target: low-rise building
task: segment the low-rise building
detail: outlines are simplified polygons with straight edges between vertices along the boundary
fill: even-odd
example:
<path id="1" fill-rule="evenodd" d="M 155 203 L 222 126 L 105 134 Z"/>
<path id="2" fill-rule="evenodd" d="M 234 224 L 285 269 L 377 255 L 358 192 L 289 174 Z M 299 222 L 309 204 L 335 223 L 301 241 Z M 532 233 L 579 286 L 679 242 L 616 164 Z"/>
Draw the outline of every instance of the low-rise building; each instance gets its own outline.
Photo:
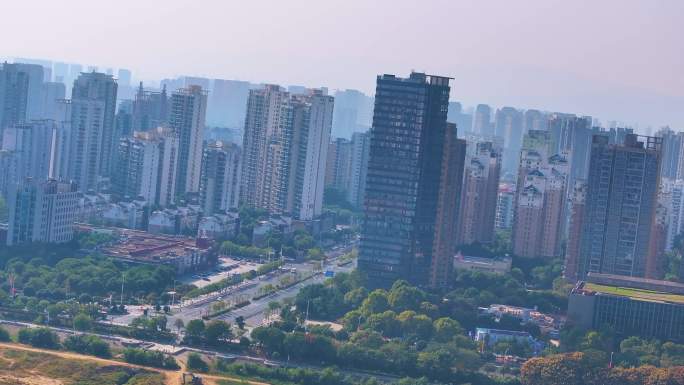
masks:
<path id="1" fill-rule="evenodd" d="M 264 247 L 267 246 L 267 238 L 269 233 L 274 232 L 282 234 L 285 240 L 292 236 L 294 231 L 293 220 L 292 218 L 283 216 L 274 216 L 265 221 L 261 221 L 254 226 L 252 241 L 253 245 L 260 247 Z"/>
<path id="2" fill-rule="evenodd" d="M 132 229 L 144 229 L 145 227 L 144 219 L 145 219 L 146 202 L 142 201 L 135 201 L 131 202 L 109 203 L 101 214 L 102 220 L 105 226 L 122 227 Z"/>
<path id="3" fill-rule="evenodd" d="M 477 271 L 496 274 L 505 274 L 511 271 L 512 259 L 507 256 L 499 258 L 485 258 L 469 256 L 465 256 L 459 252 L 454 257 L 453 265 L 454 269 L 461 270 Z"/>
<path id="4" fill-rule="evenodd" d="M 197 230 L 197 226 L 200 218 L 199 206 L 186 206 L 173 209 L 156 210 L 152 212 L 149 217 L 148 232 L 156 234 L 195 234 Z"/>
<path id="5" fill-rule="evenodd" d="M 542 330 L 549 331 L 557 330 L 561 325 L 561 320 L 556 317 L 539 312 L 537 309 L 533 309 L 507 305 L 497 304 L 493 304 L 488 307 L 480 308 L 480 313 L 493 316 L 498 319 L 505 315 L 519 319 L 523 325 L 529 323 L 539 326 Z"/>
<path id="6" fill-rule="evenodd" d="M 494 346 L 497 342 L 504 341 L 509 341 L 513 340 L 519 343 L 527 344 L 534 353 L 535 355 L 541 352 L 544 348 L 544 343 L 535 339 L 528 332 L 485 328 L 476 328 L 475 340 L 483 343 L 490 347 Z"/>
<path id="7" fill-rule="evenodd" d="M 201 237 L 211 239 L 228 239 L 237 235 L 239 228 L 239 217 L 238 213 L 232 212 L 228 212 L 226 213 L 219 213 L 209 216 L 205 216 L 199 221 L 198 228 L 198 236 Z"/>
<path id="8" fill-rule="evenodd" d="M 684 284 L 643 278 L 589 273 L 585 281 L 579 281 L 569 296 L 568 322 L 578 327 L 586 329 L 597 329 L 605 325 L 609 326 L 620 336 L 639 336 L 645 338 L 655 338 L 663 340 L 684 341 Z"/>
<path id="9" fill-rule="evenodd" d="M 87 223 L 98 223 L 102 221 L 102 214 L 110 202 L 110 195 L 99 193 L 81 193 L 79 197 L 78 208 L 76 216 L 78 222 Z"/>
<path id="10" fill-rule="evenodd" d="M 118 240 L 102 248 L 102 253 L 113 258 L 123 261 L 134 263 L 154 265 L 168 265 L 173 267 L 178 275 L 190 271 L 197 270 L 205 266 L 210 252 L 207 248 L 199 247 L 195 239 L 187 237 L 156 234 L 137 230 L 125 229 L 113 229 Z"/>

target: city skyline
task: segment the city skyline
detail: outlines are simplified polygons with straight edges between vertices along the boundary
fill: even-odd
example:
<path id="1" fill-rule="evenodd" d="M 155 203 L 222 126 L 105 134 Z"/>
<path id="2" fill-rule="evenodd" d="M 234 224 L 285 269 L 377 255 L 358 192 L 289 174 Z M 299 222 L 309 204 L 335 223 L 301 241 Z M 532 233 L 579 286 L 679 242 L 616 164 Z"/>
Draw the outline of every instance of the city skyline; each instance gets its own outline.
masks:
<path id="1" fill-rule="evenodd" d="M 615 120 L 639 127 L 640 132 L 650 125 L 653 131 L 664 125 L 684 127 L 684 115 L 677 107 L 684 102 L 684 79 L 680 71 L 684 58 L 681 50 L 674 49 L 683 28 L 676 20 L 684 5 L 676 2 L 645 3 L 609 1 L 597 4 L 582 2 L 527 2 L 523 4 L 450 2 L 433 1 L 441 12 L 430 12 L 436 6 L 414 7 L 408 2 L 362 4 L 355 2 L 302 3 L 295 14 L 282 9 L 284 5 L 268 2 L 235 5 L 211 2 L 199 10 L 176 2 L 129 4 L 107 10 L 111 21 L 93 29 L 88 18 L 70 18 L 69 24 L 58 21 L 71 16 L 72 6 L 91 14 L 103 6 L 73 0 L 69 5 L 41 4 L 36 7 L 47 11 L 34 16 L 58 36 L 70 36 L 59 44 L 47 42 L 42 31 L 39 35 L 24 28 L 24 40 L 3 40 L 1 57 L 28 57 L 129 68 L 142 79 L 160 79 L 184 74 L 268 83 L 294 84 L 335 89 L 359 89 L 370 94 L 375 74 L 404 73 L 411 69 L 433 73 L 447 74 L 455 78 L 452 98 L 472 107 L 479 103 L 556 111 L 574 111 L 599 118 L 604 122 Z M 32 14 L 24 9 L 37 6 L 34 1 L 8 5 L 16 15 Z M 23 27 L 25 21 L 20 16 L 4 25 L 7 29 Z M 377 14 L 385 15 L 382 29 L 373 28 Z M 415 17 L 423 28 L 403 28 Z M 248 34 L 245 23 L 251 28 L 255 19 L 260 20 L 258 29 Z M 185 28 L 165 28 L 172 22 L 177 22 Z M 191 52 L 186 44 L 190 35 L 194 37 Z M 195 28 L 198 32 L 185 36 L 187 28 Z M 142 34 L 130 25 L 146 28 Z M 613 16 L 619 8 L 620 18 Z M 444 52 L 436 47 L 449 47 Z"/>

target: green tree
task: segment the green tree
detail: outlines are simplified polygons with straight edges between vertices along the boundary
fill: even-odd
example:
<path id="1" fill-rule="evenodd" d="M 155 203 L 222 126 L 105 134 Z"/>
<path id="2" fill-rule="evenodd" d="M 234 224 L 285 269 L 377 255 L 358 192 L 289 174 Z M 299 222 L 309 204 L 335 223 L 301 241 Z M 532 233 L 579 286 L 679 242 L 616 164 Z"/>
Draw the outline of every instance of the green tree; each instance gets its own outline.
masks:
<path id="1" fill-rule="evenodd" d="M 390 306 L 394 311 L 399 312 L 407 310 L 418 310 L 426 295 L 423 291 L 415 287 L 410 286 L 402 281 L 396 281 L 388 295 L 388 302 Z"/>
<path id="2" fill-rule="evenodd" d="M 446 343 L 452 340 L 455 336 L 463 333 L 463 330 L 458 322 L 458 321 L 446 317 L 442 317 L 434 321 L 434 336 L 437 341 Z"/>
<path id="3" fill-rule="evenodd" d="M 389 309 L 388 294 L 385 290 L 377 289 L 372 291 L 368 296 L 363 302 L 361 306 L 361 310 L 365 315 L 369 315 L 383 312 Z"/>
<path id="4" fill-rule="evenodd" d="M 239 316 L 235 318 L 235 321 L 237 325 L 240 330 L 244 330 L 245 326 L 245 320 L 243 316 Z"/>
<path id="5" fill-rule="evenodd" d="M 400 322 L 403 335 L 405 336 L 410 335 L 415 335 L 420 339 L 426 341 L 430 338 L 433 332 L 433 323 L 430 318 L 422 314 L 416 314 L 416 312 L 408 310 L 401 313 L 397 316 L 397 320 Z"/>
<path id="6" fill-rule="evenodd" d="M 268 353 L 279 352 L 283 352 L 283 345 L 285 337 L 285 333 L 278 329 L 273 327 L 256 327 L 251 333 L 252 338 L 263 347 Z"/>
<path id="7" fill-rule="evenodd" d="M 370 315 L 366 323 L 368 327 L 382 334 L 383 336 L 393 338 L 401 335 L 401 323 L 397 320 L 396 315 L 394 311 L 389 310 L 382 313 Z"/>
<path id="8" fill-rule="evenodd" d="M 359 287 L 347 292 L 344 296 L 344 302 L 348 307 L 353 308 L 357 308 L 362 305 L 363 301 L 365 300 L 368 295 L 368 291 L 363 287 Z"/>
<path id="9" fill-rule="evenodd" d="M 195 319 L 188 322 L 185 329 L 186 337 L 192 341 L 196 342 L 201 340 L 204 336 L 205 330 L 205 324 L 203 320 L 199 319 Z"/>
<path id="10" fill-rule="evenodd" d="M 620 358 L 623 366 L 636 366 L 649 365 L 658 366 L 660 359 L 660 349 L 658 341 L 650 341 L 644 340 L 638 337 L 633 336 L 625 339 L 620 343 Z"/>
<path id="11" fill-rule="evenodd" d="M 92 325 L 93 325 L 92 319 L 88 315 L 81 313 L 80 313 L 74 317 L 73 321 L 73 325 L 76 330 L 83 331 L 87 331 L 92 329 Z"/>
<path id="12" fill-rule="evenodd" d="M 321 249 L 317 248 L 310 248 L 307 253 L 307 258 L 310 260 L 314 260 L 316 261 L 325 259 L 325 255 Z"/>
<path id="13" fill-rule="evenodd" d="M 205 372 L 209 370 L 208 364 L 203 360 L 199 354 L 195 353 L 189 353 L 187 360 L 187 366 L 188 370 L 199 372 Z"/>
<path id="14" fill-rule="evenodd" d="M 661 350 L 661 362 L 660 364 L 664 367 L 680 366 L 684 366 L 684 345 L 680 344 L 676 344 L 672 342 L 667 342 L 662 345 Z"/>
<path id="15" fill-rule="evenodd" d="M 294 240 L 294 244 L 295 248 L 301 251 L 307 250 L 313 247 L 315 244 L 314 238 L 310 234 L 306 233 L 300 233 L 295 235 Z"/>
<path id="16" fill-rule="evenodd" d="M 180 333 L 180 329 L 181 329 L 185 326 L 183 320 L 179 318 L 178 318 L 174 320 L 174 325 L 178 333 Z"/>
<path id="17" fill-rule="evenodd" d="M 419 353 L 417 363 L 419 370 L 423 373 L 429 373 L 433 378 L 444 379 L 451 377 L 451 369 L 453 365 L 453 356 L 447 349 L 440 349 L 435 351 L 424 351 Z"/>
<path id="18" fill-rule="evenodd" d="M 215 320 L 210 322 L 206 325 L 204 333 L 207 344 L 212 345 L 218 345 L 222 341 L 230 339 L 232 336 L 230 324 L 224 321 L 220 320 Z"/>

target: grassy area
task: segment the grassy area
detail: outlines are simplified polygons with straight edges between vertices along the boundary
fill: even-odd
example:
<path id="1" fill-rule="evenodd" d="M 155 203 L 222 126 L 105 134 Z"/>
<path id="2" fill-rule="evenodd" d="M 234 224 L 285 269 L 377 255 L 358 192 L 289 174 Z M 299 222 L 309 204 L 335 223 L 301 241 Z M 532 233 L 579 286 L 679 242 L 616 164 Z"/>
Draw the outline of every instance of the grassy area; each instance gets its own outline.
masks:
<path id="1" fill-rule="evenodd" d="M 670 294 L 659 292 L 640 289 L 608 286 L 591 283 L 585 283 L 585 289 L 598 292 L 621 296 L 625 296 L 630 298 L 648 301 L 660 301 L 684 304 L 684 296 L 682 295 Z"/>
<path id="2" fill-rule="evenodd" d="M 9 349 L 1 349 L 0 354 L 0 385 L 33 385 L 38 384 L 61 385 L 164 385 L 163 375 L 147 370 L 115 365 L 105 365 L 88 361 L 67 359 L 48 354 Z"/>

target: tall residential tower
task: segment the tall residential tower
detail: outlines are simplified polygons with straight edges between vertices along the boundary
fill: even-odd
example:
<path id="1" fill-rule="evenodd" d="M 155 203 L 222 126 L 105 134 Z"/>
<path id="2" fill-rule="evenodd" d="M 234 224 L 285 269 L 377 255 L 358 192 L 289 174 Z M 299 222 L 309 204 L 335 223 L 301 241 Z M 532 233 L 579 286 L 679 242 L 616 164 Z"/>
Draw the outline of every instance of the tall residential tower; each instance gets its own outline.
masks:
<path id="1" fill-rule="evenodd" d="M 368 275 L 369 281 L 378 286 L 388 286 L 398 279 L 404 279 L 416 285 L 445 286 L 448 280 L 455 248 L 455 235 L 466 143 L 456 138 L 456 126 L 446 122 L 450 89 L 449 78 L 413 72 L 408 78 L 400 78 L 393 75 L 378 75 L 365 195 L 365 210 L 358 261 L 359 270 Z"/>

